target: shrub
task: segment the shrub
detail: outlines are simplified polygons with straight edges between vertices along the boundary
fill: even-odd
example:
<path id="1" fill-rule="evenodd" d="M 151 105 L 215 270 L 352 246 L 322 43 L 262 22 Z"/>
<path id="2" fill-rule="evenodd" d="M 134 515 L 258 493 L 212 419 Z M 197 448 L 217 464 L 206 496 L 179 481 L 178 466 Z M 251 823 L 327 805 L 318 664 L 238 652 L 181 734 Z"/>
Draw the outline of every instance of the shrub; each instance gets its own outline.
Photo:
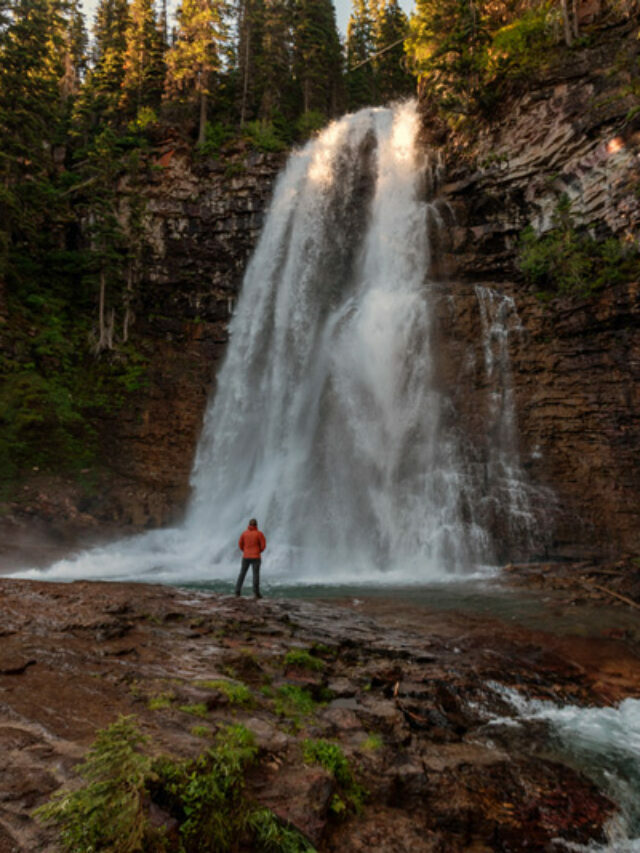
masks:
<path id="1" fill-rule="evenodd" d="M 601 242 L 577 229 L 574 223 L 569 198 L 564 194 L 559 201 L 553 219 L 553 229 L 538 235 L 532 227 L 525 228 L 521 234 L 518 253 L 518 264 L 526 279 L 538 288 L 543 299 L 557 294 L 574 293 L 583 296 L 587 296 L 607 285 L 639 279 L 640 275 L 640 253 L 635 245 L 613 237 Z"/>
<path id="2" fill-rule="evenodd" d="M 246 139 L 257 149 L 266 152 L 279 152 L 285 149 L 286 145 L 272 122 L 255 120 L 246 124 L 243 130 Z"/>
<path id="3" fill-rule="evenodd" d="M 314 849 L 297 830 L 283 825 L 272 811 L 266 808 L 262 808 L 254 811 L 248 818 L 248 825 L 252 832 L 259 850 L 263 850 L 267 853 L 315 853 Z"/>
<path id="4" fill-rule="evenodd" d="M 338 785 L 339 793 L 332 799 L 331 808 L 336 814 L 340 814 L 350 808 L 355 811 L 359 812 L 367 795 L 366 791 L 356 780 L 346 757 L 338 744 L 322 739 L 318 740 L 306 739 L 303 743 L 303 758 L 306 763 L 313 764 L 318 764 L 330 772 Z"/>
<path id="5" fill-rule="evenodd" d="M 311 714 L 315 711 L 317 704 L 309 691 L 294 685 L 283 685 L 277 689 L 275 699 L 275 707 L 276 713 L 282 716 L 289 717 L 297 720 L 300 716 L 307 716 Z"/>
<path id="6" fill-rule="evenodd" d="M 536 8 L 527 9 L 521 17 L 502 27 L 493 36 L 487 53 L 486 68 L 487 79 L 493 75 L 503 75 L 507 77 L 520 77 L 535 71 L 545 64 L 549 50 L 557 40 L 556 31 L 559 27 L 558 10 L 552 8 L 548 3 Z"/>
<path id="7" fill-rule="evenodd" d="M 87 784 L 75 791 L 62 790 L 55 793 L 51 801 L 34 812 L 42 821 L 55 823 L 61 829 L 60 842 L 63 850 L 75 853 L 87 853 L 99 849 L 107 849 L 124 853 L 140 850 L 147 825 L 143 810 L 146 777 L 150 769 L 150 759 L 138 751 L 146 741 L 134 725 L 132 717 L 120 717 L 117 721 L 99 733 L 85 762 L 76 768 Z"/>
<path id="8" fill-rule="evenodd" d="M 299 117 L 296 123 L 296 129 L 297 135 L 300 141 L 305 141 L 318 132 L 327 124 L 327 117 L 321 112 L 312 110 L 304 113 Z"/>
<path id="9" fill-rule="evenodd" d="M 198 681 L 196 685 L 209 689 L 218 690 L 224 694 L 232 705 L 251 706 L 254 702 L 254 698 L 250 689 L 244 683 L 219 679 L 213 680 Z"/>
<path id="10" fill-rule="evenodd" d="M 138 131 L 145 131 L 151 126 L 157 123 L 158 120 L 156 112 L 150 106 L 143 106 L 138 109 L 135 119 L 129 122 L 128 129 L 133 132 Z"/>
<path id="11" fill-rule="evenodd" d="M 313 849 L 295 829 L 283 825 L 269 809 L 256 807 L 244 793 L 245 773 L 258 754 L 253 735 L 242 725 L 224 727 L 217 734 L 211 747 L 194 761 L 178 761 L 168 758 L 152 760 L 138 750 L 146 741 L 133 724 L 133 718 L 120 718 L 117 722 L 98 734 L 85 763 L 78 768 L 85 781 L 84 786 L 72 792 L 64 790 L 57 792 L 49 803 L 35 811 L 38 818 L 57 824 L 61 831 L 60 848 L 68 853 L 95 853 L 98 849 L 117 853 L 155 853 L 167 849 L 162 830 L 152 829 L 145 808 L 152 800 L 179 821 L 180 853 L 226 853 L 237 848 L 241 840 L 242 848 L 269 853 L 313 853 Z"/>
<path id="12" fill-rule="evenodd" d="M 205 129 L 205 140 L 199 149 L 200 153 L 207 155 L 217 155 L 225 142 L 232 138 L 233 134 L 233 130 L 222 122 L 219 121 L 214 123 L 207 122 Z"/>
<path id="13" fill-rule="evenodd" d="M 171 706 L 172 701 L 175 697 L 174 692 L 169 692 L 165 693 L 162 693 L 152 696 L 148 700 L 147 705 L 150 710 L 159 710 L 167 708 Z"/>
<path id="14" fill-rule="evenodd" d="M 180 833 L 185 853 L 204 853 L 213 850 L 221 852 L 231 850 L 246 827 L 251 808 L 243 793 L 245 769 L 256 759 L 257 751 L 253 736 L 243 725 L 226 726 L 218 732 L 212 747 L 194 761 L 174 762 L 160 758 L 153 766 L 155 781 L 153 786 L 155 795 L 180 822 Z"/>
<path id="15" fill-rule="evenodd" d="M 376 733 L 371 733 L 361 745 L 360 749 L 366 751 L 371 752 L 379 750 L 383 747 L 383 740 L 381 736 Z"/>
<path id="16" fill-rule="evenodd" d="M 206 717 L 208 713 L 207 705 L 203 703 L 195 703 L 193 704 L 186 704 L 180 706 L 180 710 L 186 713 L 196 716 L 202 717 Z"/>

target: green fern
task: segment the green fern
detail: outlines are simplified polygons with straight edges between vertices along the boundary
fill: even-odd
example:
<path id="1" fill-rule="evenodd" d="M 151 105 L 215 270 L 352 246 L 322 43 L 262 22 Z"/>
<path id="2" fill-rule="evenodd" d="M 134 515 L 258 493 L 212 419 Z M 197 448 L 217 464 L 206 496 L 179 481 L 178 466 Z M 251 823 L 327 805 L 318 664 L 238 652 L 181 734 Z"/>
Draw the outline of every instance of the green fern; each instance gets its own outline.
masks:
<path id="1" fill-rule="evenodd" d="M 97 849 L 114 853 L 131 853 L 141 850 L 147 824 L 144 813 L 145 779 L 150 770 L 150 759 L 138 751 L 146 741 L 135 726 L 132 717 L 120 717 L 117 721 L 99 733 L 85 762 L 76 769 L 88 784 L 74 791 L 62 790 L 54 794 L 52 801 L 36 810 L 35 815 L 45 822 L 53 822 L 61 830 L 60 841 L 63 850 L 75 853 L 92 853 Z"/>

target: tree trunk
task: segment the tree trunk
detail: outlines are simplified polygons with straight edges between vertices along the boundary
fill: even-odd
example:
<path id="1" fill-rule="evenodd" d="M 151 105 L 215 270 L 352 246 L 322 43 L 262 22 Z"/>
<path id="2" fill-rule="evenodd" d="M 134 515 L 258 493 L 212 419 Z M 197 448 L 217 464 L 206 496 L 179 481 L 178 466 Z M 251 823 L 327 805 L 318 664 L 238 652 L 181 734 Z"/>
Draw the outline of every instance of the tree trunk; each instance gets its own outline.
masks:
<path id="1" fill-rule="evenodd" d="M 199 146 L 203 146 L 206 139 L 207 108 L 207 93 L 203 89 L 200 94 L 200 107 L 199 130 L 197 144 Z"/>
<path id="2" fill-rule="evenodd" d="M 573 35 L 575 39 L 579 39 L 579 0 L 572 0 L 572 25 Z"/>
<path id="3" fill-rule="evenodd" d="M 130 264 L 128 269 L 126 293 L 124 301 L 125 305 L 125 311 L 123 321 L 122 343 L 128 342 L 128 330 L 132 315 L 130 306 L 131 294 L 133 291 L 133 280 L 134 274 L 133 269 L 133 265 Z"/>
<path id="4" fill-rule="evenodd" d="M 250 24 L 246 24 L 245 41 L 245 50 L 243 76 L 243 86 L 241 106 L 240 117 L 240 126 L 243 127 L 245 122 L 248 93 L 249 75 L 250 49 L 250 41 L 251 29 Z"/>
<path id="5" fill-rule="evenodd" d="M 106 347 L 109 350 L 113 350 L 113 340 L 115 324 L 115 309 L 112 308 L 109 314 L 109 318 L 106 327 L 105 331 Z"/>
<path id="6" fill-rule="evenodd" d="M 98 319 L 99 323 L 99 328 L 98 341 L 96 347 L 96 352 L 100 353 L 106 346 L 105 313 L 105 300 L 106 282 L 104 269 L 100 269 L 99 286 L 99 315 Z"/>
<path id="7" fill-rule="evenodd" d="M 571 24 L 568 6 L 568 0 L 561 0 L 561 4 L 563 23 L 565 44 L 570 47 L 573 41 Z"/>

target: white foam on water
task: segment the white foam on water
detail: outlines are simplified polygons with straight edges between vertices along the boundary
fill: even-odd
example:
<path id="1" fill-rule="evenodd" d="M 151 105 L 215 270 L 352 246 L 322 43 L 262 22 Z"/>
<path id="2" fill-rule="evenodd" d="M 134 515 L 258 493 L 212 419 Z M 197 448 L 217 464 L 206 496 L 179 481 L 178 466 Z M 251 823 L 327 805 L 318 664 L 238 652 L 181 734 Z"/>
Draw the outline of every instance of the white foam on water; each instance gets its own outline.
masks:
<path id="1" fill-rule="evenodd" d="M 618 853 L 629 853 L 640 850 L 640 699 L 628 698 L 613 706 L 597 707 L 561 706 L 549 701 L 529 699 L 513 689 L 491 683 L 492 689 L 499 693 L 516 710 L 517 718 L 493 718 L 492 724 L 510 724 L 525 720 L 546 721 L 555 737 L 555 750 L 592 778 L 599 788 L 617 804 L 619 811 L 606 826 L 608 840 L 605 845 L 592 844 L 588 846 L 566 843 L 567 850 L 614 851 Z"/>

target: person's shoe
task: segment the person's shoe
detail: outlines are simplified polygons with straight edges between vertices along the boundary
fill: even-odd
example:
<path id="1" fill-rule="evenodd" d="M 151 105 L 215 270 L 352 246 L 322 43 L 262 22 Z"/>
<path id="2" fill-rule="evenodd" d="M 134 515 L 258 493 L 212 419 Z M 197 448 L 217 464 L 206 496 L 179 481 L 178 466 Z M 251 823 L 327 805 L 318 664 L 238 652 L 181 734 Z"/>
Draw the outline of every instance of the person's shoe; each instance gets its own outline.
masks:
<path id="1" fill-rule="evenodd" d="M 236 597 L 240 597 L 241 595 L 241 593 L 236 591 L 235 594 Z"/>
<path id="2" fill-rule="evenodd" d="M 257 594 L 254 594 L 254 598 L 257 599 L 261 599 L 262 597 L 263 596 L 259 593 L 255 593 Z"/>

